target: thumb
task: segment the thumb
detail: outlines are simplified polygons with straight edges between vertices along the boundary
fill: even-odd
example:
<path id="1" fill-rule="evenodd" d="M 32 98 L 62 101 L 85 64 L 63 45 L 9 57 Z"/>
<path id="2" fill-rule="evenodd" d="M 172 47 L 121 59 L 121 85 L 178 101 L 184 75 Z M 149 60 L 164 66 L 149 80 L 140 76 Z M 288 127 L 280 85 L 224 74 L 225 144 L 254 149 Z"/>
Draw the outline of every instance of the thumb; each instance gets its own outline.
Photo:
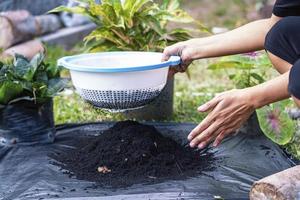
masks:
<path id="1" fill-rule="evenodd" d="M 170 48 L 171 47 L 166 47 L 163 52 L 163 54 L 161 60 L 162 62 L 167 61 L 168 61 L 171 55 Z"/>
<path id="2" fill-rule="evenodd" d="M 214 108 L 221 100 L 221 98 L 220 97 L 216 97 L 211 100 L 200 106 L 199 106 L 197 110 L 200 112 L 206 112 Z"/>
<path id="3" fill-rule="evenodd" d="M 170 57 L 171 56 L 165 53 L 163 53 L 161 60 L 161 62 L 164 62 L 169 60 Z"/>

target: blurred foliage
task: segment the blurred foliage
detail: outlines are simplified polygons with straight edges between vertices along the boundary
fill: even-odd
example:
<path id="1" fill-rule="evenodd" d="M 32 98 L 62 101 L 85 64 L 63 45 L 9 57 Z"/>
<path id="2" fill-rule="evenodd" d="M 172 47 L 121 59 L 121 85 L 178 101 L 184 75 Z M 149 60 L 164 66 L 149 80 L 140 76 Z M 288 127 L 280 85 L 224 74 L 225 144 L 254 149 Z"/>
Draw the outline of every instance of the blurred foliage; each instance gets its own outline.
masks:
<path id="1" fill-rule="evenodd" d="M 227 74 L 229 79 L 234 83 L 235 87 L 239 89 L 254 86 L 262 83 L 266 81 L 266 76 L 267 72 L 272 66 L 268 58 L 267 54 L 263 53 L 259 53 L 253 52 L 254 53 L 245 54 L 230 56 L 223 57 L 216 62 L 208 66 L 208 69 L 213 70 L 222 70 L 226 74 Z"/>
<path id="2" fill-rule="evenodd" d="M 287 151 L 295 158 L 298 158 L 296 159 L 300 160 L 300 144 L 299 146 L 300 141 L 300 137 L 299 120 L 298 121 L 297 130 L 294 136 L 290 142 L 285 146 Z"/>
<path id="3" fill-rule="evenodd" d="M 54 98 L 54 104 L 55 122 L 56 124 L 71 123 L 83 123 L 99 121 L 118 121 L 126 119 L 120 114 L 116 113 L 112 114 L 104 110 L 96 109 L 91 105 L 85 102 L 78 94 L 74 93 L 74 89 L 69 89 L 60 95 Z"/>
<path id="4" fill-rule="evenodd" d="M 170 30 L 166 28 L 169 22 L 182 23 L 191 23 L 196 24 L 198 28 L 197 30 L 207 31 L 207 29 L 199 22 L 195 20 L 186 12 L 180 8 L 179 0 L 164 0 L 160 3 L 156 3 L 151 0 L 124 0 L 123 3 L 119 0 L 103 0 L 101 4 L 97 4 L 94 0 L 78 0 L 81 4 L 72 8 L 61 6 L 51 11 L 52 12 L 59 12 L 63 11 L 80 14 L 87 16 L 98 26 L 95 30 L 86 37 L 85 40 L 90 51 L 94 52 L 105 51 L 130 50 L 147 51 L 161 51 L 167 46 L 190 38 L 191 30 L 183 28 L 174 28 Z"/>

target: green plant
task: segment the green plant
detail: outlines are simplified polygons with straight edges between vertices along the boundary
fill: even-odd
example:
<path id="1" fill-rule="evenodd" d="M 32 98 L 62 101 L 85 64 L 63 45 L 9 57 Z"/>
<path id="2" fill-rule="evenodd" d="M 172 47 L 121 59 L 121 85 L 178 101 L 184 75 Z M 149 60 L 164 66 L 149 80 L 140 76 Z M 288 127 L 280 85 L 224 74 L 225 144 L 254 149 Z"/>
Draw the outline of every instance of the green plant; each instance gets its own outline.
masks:
<path id="1" fill-rule="evenodd" d="M 214 70 L 219 70 L 217 71 L 223 70 L 227 74 L 229 79 L 232 80 L 236 88 L 244 88 L 253 86 L 265 82 L 265 78 L 268 70 L 270 69 L 272 65 L 269 60 L 265 53 L 258 53 L 255 52 L 251 53 L 245 54 L 223 57 L 219 61 L 209 65 L 207 69 Z"/>
<path id="2" fill-rule="evenodd" d="M 44 54 L 40 53 L 33 57 L 30 61 L 22 55 L 16 54 L 13 60 L 8 61 L 4 62 L 0 62 L 0 104 L 4 105 L 24 99 L 33 101 L 36 103 L 44 103 L 50 99 L 63 89 L 67 83 L 67 80 L 60 78 L 60 68 L 55 65 L 51 65 L 44 62 Z"/>
<path id="3" fill-rule="evenodd" d="M 202 25 L 180 8 L 179 0 L 162 0 L 160 4 L 150 0 L 123 0 L 123 4 L 121 0 L 102 0 L 100 5 L 93 0 L 77 0 L 80 4 L 76 7 L 69 8 L 64 6 L 61 6 L 49 12 L 59 12 L 63 11 L 80 14 L 87 16 L 97 25 L 97 28 L 85 38 L 89 51 L 103 51 L 126 50 L 151 51 L 161 51 L 168 45 L 191 38 L 190 37 L 190 30 L 183 28 L 174 28 L 170 30 L 167 28 L 168 22 L 187 23 L 192 23 L 197 24 L 200 29 L 204 31 L 207 31 Z"/>

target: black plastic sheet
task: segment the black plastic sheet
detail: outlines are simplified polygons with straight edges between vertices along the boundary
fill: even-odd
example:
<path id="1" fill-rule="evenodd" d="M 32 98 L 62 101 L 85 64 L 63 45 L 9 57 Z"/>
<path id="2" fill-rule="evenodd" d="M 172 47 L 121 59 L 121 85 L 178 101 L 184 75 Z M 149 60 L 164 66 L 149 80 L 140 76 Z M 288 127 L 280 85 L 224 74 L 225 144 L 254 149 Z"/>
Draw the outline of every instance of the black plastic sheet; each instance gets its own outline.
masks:
<path id="1" fill-rule="evenodd" d="M 8 145 L 17 143 L 19 145 L 29 145 L 37 143 L 53 143 L 55 136 L 55 129 L 53 115 L 53 103 L 52 101 L 42 104 L 36 104 L 31 101 L 18 101 L 17 103 L 11 104 L 4 107 L 0 109 L 0 145 Z"/>
<path id="2" fill-rule="evenodd" d="M 28 146 L 13 145 L 0 147 L 0 199 L 5 200 L 20 199 L 24 200 L 31 199 L 67 199 L 69 200 L 120 199 L 199 199 L 203 200 L 210 199 L 214 199 L 214 196 L 220 196 L 226 199 L 248 199 L 248 193 L 253 182 L 264 177 L 296 165 L 285 153 L 282 149 L 262 135 L 258 127 L 257 122 L 251 122 L 237 135 L 225 140 L 219 148 L 208 150 L 213 152 L 218 160 L 214 171 L 206 172 L 205 175 L 200 175 L 183 180 L 171 180 L 156 184 L 150 185 L 145 185 L 141 184 L 122 189 L 96 188 L 94 183 L 78 180 L 71 178 L 57 167 L 51 164 L 51 160 L 48 155 L 55 152 L 60 152 L 73 147 L 74 144 L 83 137 L 97 134 L 113 125 L 113 123 L 101 123 L 77 125 L 66 125 L 57 127 L 57 136 L 54 144 L 39 144 Z M 170 137 L 185 145 L 187 133 L 195 127 L 195 124 L 151 123 L 165 135 Z"/>

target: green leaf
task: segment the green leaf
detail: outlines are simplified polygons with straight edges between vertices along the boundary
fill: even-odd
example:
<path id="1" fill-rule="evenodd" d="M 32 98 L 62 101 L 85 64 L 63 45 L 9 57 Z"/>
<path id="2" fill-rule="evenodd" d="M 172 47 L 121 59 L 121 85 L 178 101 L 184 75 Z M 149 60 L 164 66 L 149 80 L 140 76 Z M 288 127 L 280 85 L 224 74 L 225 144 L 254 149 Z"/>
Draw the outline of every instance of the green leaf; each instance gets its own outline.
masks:
<path id="1" fill-rule="evenodd" d="M 50 79 L 48 83 L 47 90 L 47 95 L 48 97 L 52 97 L 54 96 L 59 92 L 63 90 L 69 81 L 67 79 L 55 78 L 54 79 Z"/>
<path id="2" fill-rule="evenodd" d="M 160 22 L 161 21 L 159 21 L 155 18 L 151 16 L 148 16 L 148 17 L 144 19 L 144 23 L 155 31 L 158 35 L 163 36 L 165 34 L 165 30 L 161 27 Z"/>
<path id="3" fill-rule="evenodd" d="M 7 82 L 2 83 L 0 89 L 0 104 L 6 104 L 13 99 L 21 94 L 23 90 L 21 85 L 15 83 L 10 81 L 5 81 Z"/>
<path id="4" fill-rule="evenodd" d="M 52 78 L 56 76 L 58 72 L 56 70 L 59 68 L 52 66 L 54 67 L 50 66 L 52 67 L 47 68 L 47 71 L 39 71 L 36 73 L 36 77 L 35 81 L 40 82 L 47 83 L 50 77 L 51 78 Z"/>
<path id="5" fill-rule="evenodd" d="M 251 64 L 246 63 L 242 63 L 238 61 L 219 61 L 221 62 L 214 63 L 209 65 L 208 68 L 208 69 L 212 70 L 229 69 L 253 69 L 253 65 Z"/>
<path id="6" fill-rule="evenodd" d="M 72 7 L 60 6 L 58 7 L 57 7 L 49 11 L 48 13 L 66 12 L 74 13 L 75 14 L 79 14 L 86 15 L 86 9 L 84 7 L 78 6 Z"/>
<path id="7" fill-rule="evenodd" d="M 290 142 L 292 139 L 296 131 L 296 125 L 295 121 L 291 120 L 288 114 L 285 110 L 286 105 L 289 100 L 285 100 L 285 101 L 274 103 L 257 110 L 258 118 L 260 126 L 265 135 L 274 142 L 280 145 L 284 145 Z"/>
<path id="8" fill-rule="evenodd" d="M 174 13 L 170 13 L 173 15 L 171 16 L 166 16 L 166 19 L 173 22 L 182 23 L 190 23 L 195 22 L 195 19 L 192 17 L 186 12 L 182 10 L 175 10 Z"/>
<path id="9" fill-rule="evenodd" d="M 229 77 L 230 80 L 234 80 L 236 76 L 235 74 L 230 74 Z"/>
<path id="10" fill-rule="evenodd" d="M 61 68 L 62 67 L 55 65 L 57 64 L 51 64 L 53 65 L 47 64 L 46 66 L 46 70 L 44 70 L 42 71 L 47 73 L 47 79 L 49 79 L 59 77 L 60 73 L 59 75 Z M 36 79 L 39 80 L 43 80 L 41 79 L 45 80 L 45 76 L 44 78 L 45 74 L 43 73 L 39 73 L 39 78 Z"/>
<path id="11" fill-rule="evenodd" d="M 9 70 L 8 66 L 3 65 L 0 70 L 0 84 L 3 84 L 1 83 L 8 80 L 7 74 Z"/>
<path id="12" fill-rule="evenodd" d="M 189 39 L 193 36 L 190 35 L 190 31 L 186 29 L 180 28 L 175 28 L 177 29 L 174 29 L 165 37 L 169 37 L 167 39 L 171 40 L 172 41 L 184 41 Z"/>
<path id="13" fill-rule="evenodd" d="M 250 73 L 251 77 L 252 77 L 258 81 L 260 83 L 266 82 L 265 81 L 265 79 L 263 77 L 256 73 Z"/>
<path id="14" fill-rule="evenodd" d="M 23 90 L 25 90 L 30 93 L 32 93 L 33 89 L 33 83 L 28 81 L 20 81 L 20 85 L 22 86 Z"/>
<path id="15" fill-rule="evenodd" d="M 32 80 L 38 68 L 42 63 L 42 62 L 44 59 L 44 54 L 40 53 L 36 54 L 30 62 L 30 64 L 28 66 L 30 67 L 24 75 L 25 76 L 23 76 L 25 80 L 30 81 Z"/>
<path id="16" fill-rule="evenodd" d="M 123 42 L 125 41 L 109 29 L 108 29 L 104 27 L 100 27 L 102 28 L 98 28 L 92 32 L 92 33 L 85 37 L 85 41 L 90 41 L 94 39 L 98 41 L 101 40 L 107 40 L 109 41 L 117 46 L 126 46 L 126 43 Z"/>
<path id="17" fill-rule="evenodd" d="M 26 73 L 27 74 L 31 67 L 29 60 L 25 57 L 19 54 L 15 54 L 14 61 L 14 65 L 15 75 L 19 76 L 20 77 L 24 77 Z"/>
<path id="18" fill-rule="evenodd" d="M 180 8 L 180 4 L 179 0 L 163 0 L 162 4 L 162 8 L 163 8 L 169 11 L 174 11 L 179 9 Z"/>

